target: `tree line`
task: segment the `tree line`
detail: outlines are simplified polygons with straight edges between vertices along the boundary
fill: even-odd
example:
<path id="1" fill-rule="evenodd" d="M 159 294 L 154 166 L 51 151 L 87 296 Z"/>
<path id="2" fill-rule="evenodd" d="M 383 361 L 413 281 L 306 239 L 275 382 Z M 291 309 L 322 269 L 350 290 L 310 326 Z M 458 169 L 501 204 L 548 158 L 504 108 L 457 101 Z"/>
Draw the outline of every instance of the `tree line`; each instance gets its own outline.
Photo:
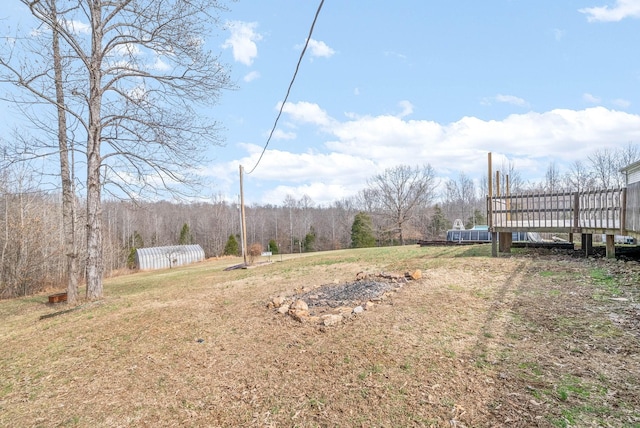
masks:
<path id="1" fill-rule="evenodd" d="M 422 239 L 441 239 L 456 219 L 462 219 L 467 228 L 486 223 L 486 176 L 476 181 L 461 170 L 455 178 L 438 182 L 432 167 L 399 165 L 370 178 L 366 187 L 353 197 L 336 201 L 328 205 L 318 205 L 307 195 L 300 196 L 288 195 L 280 205 L 251 205 L 246 208 L 247 240 L 251 251 L 269 250 L 275 253 L 292 253 L 413 243 Z M 240 254 L 241 217 L 239 204 L 215 196 L 208 202 L 181 203 L 165 201 L 149 202 L 115 199 L 103 200 L 102 219 L 104 230 L 102 248 L 105 275 L 109 276 L 134 267 L 135 248 L 197 243 L 204 249 L 206 258 Z M 46 192 L 39 189 L 39 175 L 5 169 L 0 192 L 0 216 L 2 253 L 0 260 L 0 298 L 31 294 L 49 288 L 62 286 L 67 277 L 65 246 L 65 228 L 62 219 L 62 195 L 58 192 Z M 591 183 L 594 188 L 607 183 L 621 186 L 625 181 L 617 165 L 600 177 L 594 164 L 609 156 L 609 163 L 619 162 L 622 151 L 637 154 L 627 162 L 632 163 L 639 159 L 634 145 L 627 145 L 618 152 L 598 150 L 587 159 L 584 170 L 575 168 L 577 161 L 561 174 L 553 163 L 544 181 L 536 183 L 523 181 L 512 164 L 501 165 L 502 174 L 509 175 L 513 193 L 527 191 L 584 190 L 584 183 Z M 82 210 L 77 210 L 73 228 L 81 232 L 86 221 Z M 78 232 L 74 245 L 79 253 L 85 252 L 83 236 Z M 84 272 L 86 262 L 79 258 L 78 271 Z M 80 207 L 87 202 L 76 197 L 74 204 Z M 574 184 L 580 176 L 581 187 Z"/>

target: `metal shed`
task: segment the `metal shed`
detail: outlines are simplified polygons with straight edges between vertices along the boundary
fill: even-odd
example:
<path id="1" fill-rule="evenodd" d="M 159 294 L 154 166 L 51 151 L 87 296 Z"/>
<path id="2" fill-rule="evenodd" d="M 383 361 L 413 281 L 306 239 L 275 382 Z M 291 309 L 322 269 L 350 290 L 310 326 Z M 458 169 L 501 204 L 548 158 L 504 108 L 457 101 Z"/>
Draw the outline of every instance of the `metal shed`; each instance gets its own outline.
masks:
<path id="1" fill-rule="evenodd" d="M 204 260 L 205 256 L 204 251 L 200 245 L 176 245 L 174 246 L 169 246 L 145 248 L 140 248 L 136 249 L 136 254 L 135 258 L 138 269 L 143 270 L 149 270 L 169 268 L 185 265 L 198 262 Z"/>

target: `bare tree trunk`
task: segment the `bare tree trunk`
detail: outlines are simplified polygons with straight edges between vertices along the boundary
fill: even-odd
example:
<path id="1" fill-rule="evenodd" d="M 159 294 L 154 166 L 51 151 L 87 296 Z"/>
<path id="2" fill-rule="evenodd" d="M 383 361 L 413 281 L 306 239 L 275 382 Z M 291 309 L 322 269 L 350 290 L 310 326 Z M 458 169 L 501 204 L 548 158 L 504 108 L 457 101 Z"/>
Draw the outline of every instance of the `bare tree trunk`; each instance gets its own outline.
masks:
<path id="1" fill-rule="evenodd" d="M 101 106 L 102 102 L 101 73 L 102 60 L 100 56 L 102 51 L 103 27 L 100 3 L 90 3 L 91 7 L 92 47 L 89 68 L 89 115 L 87 149 L 87 244 L 86 283 L 87 297 L 90 300 L 102 299 L 103 295 L 102 272 L 103 274 L 101 215 L 101 184 L 100 169 L 102 160 L 100 152 L 101 136 Z"/>
<path id="2" fill-rule="evenodd" d="M 58 25 L 53 28 L 52 41 L 53 55 L 58 122 L 58 138 L 62 188 L 62 208 L 64 243 L 64 253 L 67 260 L 67 303 L 76 305 L 78 298 L 78 284 L 77 251 L 75 243 L 75 198 L 70 170 L 69 153 L 67 135 L 67 127 L 65 101 L 63 87 L 62 60 L 60 50 Z M 52 16 L 52 22 L 58 24 L 56 4 L 56 0 L 52 0 L 51 4 Z"/>

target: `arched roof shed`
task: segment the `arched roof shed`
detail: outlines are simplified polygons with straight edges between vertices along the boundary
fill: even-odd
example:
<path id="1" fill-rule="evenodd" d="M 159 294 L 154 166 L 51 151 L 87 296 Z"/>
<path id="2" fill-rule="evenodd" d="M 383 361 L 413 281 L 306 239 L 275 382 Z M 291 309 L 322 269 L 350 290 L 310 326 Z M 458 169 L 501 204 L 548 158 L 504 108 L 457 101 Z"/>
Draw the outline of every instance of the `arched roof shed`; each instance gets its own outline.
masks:
<path id="1" fill-rule="evenodd" d="M 177 245 L 170 246 L 143 248 L 136 249 L 136 266 L 141 270 L 151 270 L 169 268 L 185 265 L 198 262 L 204 260 L 205 256 L 204 251 L 200 245 Z"/>

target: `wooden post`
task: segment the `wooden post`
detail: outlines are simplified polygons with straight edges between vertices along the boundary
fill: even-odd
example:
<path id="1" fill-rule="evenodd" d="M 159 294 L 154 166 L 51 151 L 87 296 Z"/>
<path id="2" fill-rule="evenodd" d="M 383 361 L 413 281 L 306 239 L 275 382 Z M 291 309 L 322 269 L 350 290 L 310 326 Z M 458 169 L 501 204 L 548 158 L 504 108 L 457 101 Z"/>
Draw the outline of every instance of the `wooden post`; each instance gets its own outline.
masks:
<path id="1" fill-rule="evenodd" d="M 507 211 L 506 216 L 506 221 L 509 222 L 511 221 L 511 215 L 510 211 L 511 207 L 510 193 L 510 189 L 509 174 L 505 175 L 505 206 Z"/>
<path id="2" fill-rule="evenodd" d="M 498 257 L 497 238 L 497 234 L 494 230 L 493 213 L 493 206 L 494 202 L 492 198 L 493 197 L 492 168 L 492 162 L 491 151 L 488 154 L 488 199 L 489 203 L 488 214 L 488 223 L 489 229 L 491 236 L 491 243 L 492 247 L 491 251 L 492 257 Z"/>
<path id="3" fill-rule="evenodd" d="M 246 252 L 247 254 L 246 227 L 245 206 L 244 202 L 243 183 L 243 168 L 241 164 L 239 168 L 240 176 L 240 194 L 241 202 L 240 200 L 241 206 L 241 225 L 242 223 L 241 231 L 242 249 L 244 264 L 247 265 L 247 259 Z"/>
<path id="4" fill-rule="evenodd" d="M 606 234 L 606 258 L 615 258 L 615 235 Z"/>
<path id="5" fill-rule="evenodd" d="M 505 253 L 510 253 L 511 251 L 513 236 L 512 232 L 500 232 L 499 234 L 498 232 L 499 240 L 499 251 Z"/>
<path id="6" fill-rule="evenodd" d="M 488 155 L 488 196 L 487 217 L 487 223 L 491 231 L 493 224 L 493 203 L 492 198 L 493 194 L 492 171 L 492 165 L 491 152 L 489 152 Z"/>
<path id="7" fill-rule="evenodd" d="M 581 236 L 582 250 L 584 251 L 584 255 L 587 256 L 593 254 L 593 235 L 591 234 L 584 234 L 584 232 Z"/>

